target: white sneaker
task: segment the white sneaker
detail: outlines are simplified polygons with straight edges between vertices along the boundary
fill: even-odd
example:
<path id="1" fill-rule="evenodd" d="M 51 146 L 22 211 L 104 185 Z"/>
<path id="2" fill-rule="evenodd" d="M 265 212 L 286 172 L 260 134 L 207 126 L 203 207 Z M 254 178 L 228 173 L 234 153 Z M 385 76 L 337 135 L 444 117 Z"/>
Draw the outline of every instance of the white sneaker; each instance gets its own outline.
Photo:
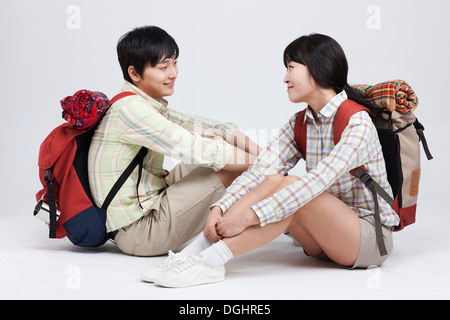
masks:
<path id="1" fill-rule="evenodd" d="M 145 271 L 141 274 L 141 280 L 147 282 L 154 282 L 155 279 L 163 272 L 178 264 L 179 263 L 183 262 L 184 260 L 178 253 L 174 253 L 171 251 L 169 251 L 168 256 L 166 260 L 156 267 L 151 268 Z"/>
<path id="2" fill-rule="evenodd" d="M 213 267 L 205 266 L 203 257 L 197 254 L 190 254 L 184 261 L 161 273 L 155 280 L 155 284 L 166 287 L 186 287 L 223 281 L 225 278 L 225 266 Z"/>

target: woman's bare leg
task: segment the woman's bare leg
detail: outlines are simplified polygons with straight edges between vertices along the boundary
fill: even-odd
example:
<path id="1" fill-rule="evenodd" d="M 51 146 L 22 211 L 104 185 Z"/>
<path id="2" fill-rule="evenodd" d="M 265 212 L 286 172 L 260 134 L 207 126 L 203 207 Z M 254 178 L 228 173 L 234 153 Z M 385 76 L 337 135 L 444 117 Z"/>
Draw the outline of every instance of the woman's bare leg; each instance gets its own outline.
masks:
<path id="1" fill-rule="evenodd" d="M 323 251 L 331 259 L 340 265 L 349 266 L 353 265 L 359 253 L 360 241 L 360 226 L 359 219 L 353 210 L 344 203 L 332 195 L 325 192 L 304 206 L 294 213 L 294 218 L 288 229 L 290 233 L 295 239 L 301 243 L 304 249 L 309 255 L 317 257 Z M 310 236 L 306 238 L 304 237 L 305 229 Z"/>
<path id="2" fill-rule="evenodd" d="M 255 249 L 264 245 L 273 240 L 285 231 L 286 231 L 293 220 L 293 215 L 287 218 L 278 222 L 269 224 L 263 227 L 257 225 L 249 227 L 239 234 L 233 237 L 224 238 L 223 240 L 235 257 Z M 298 178 L 294 176 L 283 176 L 278 174 L 269 176 L 260 184 L 233 205 L 224 215 L 225 219 L 228 215 L 232 217 L 238 216 L 241 211 L 249 207 L 281 190 L 296 181 Z M 306 239 L 307 235 L 302 236 Z M 310 242 L 315 240 L 309 239 Z"/>
<path id="3" fill-rule="evenodd" d="M 288 227 L 293 218 L 292 216 L 291 216 L 283 220 L 273 223 L 267 225 L 263 227 L 259 226 L 252 226 L 246 229 L 241 233 L 235 237 L 225 238 L 222 240 L 227 246 L 232 253 L 234 258 L 235 257 L 251 251 L 260 247 L 270 242 L 276 238 L 284 232 Z"/>
<path id="4" fill-rule="evenodd" d="M 360 227 L 359 220 L 355 212 L 344 203 L 335 197 L 325 192 L 298 210 L 288 218 L 262 227 L 258 226 L 252 226 L 246 229 L 241 233 L 233 237 L 223 239 L 235 257 L 255 249 L 273 240 L 287 229 L 296 240 L 300 242 L 307 253 L 312 256 L 317 256 L 324 252 L 336 263 L 347 266 L 353 265 L 358 255 L 360 242 Z M 283 177 L 277 175 L 269 177 L 261 184 L 236 203 L 226 214 L 238 213 L 242 209 L 250 206 L 264 199 L 294 182 L 298 178 L 294 176 Z"/>

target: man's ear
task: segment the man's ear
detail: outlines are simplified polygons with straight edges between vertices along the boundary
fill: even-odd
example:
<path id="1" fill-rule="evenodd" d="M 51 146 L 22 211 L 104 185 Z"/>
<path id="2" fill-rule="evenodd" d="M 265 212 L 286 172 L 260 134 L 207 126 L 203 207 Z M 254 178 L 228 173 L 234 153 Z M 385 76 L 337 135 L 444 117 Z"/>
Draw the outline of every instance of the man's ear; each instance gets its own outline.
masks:
<path id="1" fill-rule="evenodd" d="M 133 82 L 140 82 L 142 80 L 140 76 L 136 70 L 134 66 L 129 66 L 128 71 L 128 73 Z"/>

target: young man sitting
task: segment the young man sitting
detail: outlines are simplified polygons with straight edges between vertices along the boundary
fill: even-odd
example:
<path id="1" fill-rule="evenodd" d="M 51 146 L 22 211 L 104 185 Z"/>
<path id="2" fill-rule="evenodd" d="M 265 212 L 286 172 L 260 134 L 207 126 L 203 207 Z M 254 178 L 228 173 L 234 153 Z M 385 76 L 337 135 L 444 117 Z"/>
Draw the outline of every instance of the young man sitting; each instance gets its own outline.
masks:
<path id="1" fill-rule="evenodd" d="M 113 104 L 100 123 L 94 134 L 89 152 L 88 166 L 91 191 L 97 204 L 101 205 L 114 183 L 143 146 L 148 149 L 138 187 L 139 168 L 135 169 L 109 206 L 106 221 L 107 231 L 112 233 L 119 249 L 126 254 L 141 256 L 151 256 L 165 254 L 170 250 L 174 250 L 202 231 L 209 213 L 210 206 L 222 197 L 226 189 L 256 158 L 259 148 L 233 125 L 183 113 L 169 108 L 165 97 L 172 95 L 178 73 L 177 60 L 180 51 L 173 38 L 163 30 L 153 25 L 132 30 L 120 39 L 117 46 L 118 57 L 125 81 L 122 91 L 136 93 L 119 100 Z M 181 161 L 170 173 L 163 169 L 164 155 Z"/>

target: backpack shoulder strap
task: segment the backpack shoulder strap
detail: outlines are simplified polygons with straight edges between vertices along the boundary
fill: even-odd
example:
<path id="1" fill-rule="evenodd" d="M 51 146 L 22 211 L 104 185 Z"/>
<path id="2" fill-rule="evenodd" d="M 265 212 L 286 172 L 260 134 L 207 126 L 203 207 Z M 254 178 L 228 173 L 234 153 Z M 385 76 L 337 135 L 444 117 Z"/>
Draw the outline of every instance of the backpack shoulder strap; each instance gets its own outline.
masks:
<path id="1" fill-rule="evenodd" d="M 149 150 L 145 147 L 141 147 L 140 151 L 138 153 L 132 161 L 118 179 L 115 183 L 102 204 L 102 209 L 106 210 L 113 199 L 128 178 L 136 167 L 139 166 L 138 176 L 138 180 L 136 186 L 136 191 L 138 192 L 138 189 L 141 177 L 143 164 L 143 160 Z M 137 193 L 137 198 L 140 206 L 142 208 L 139 197 Z"/>
<path id="2" fill-rule="evenodd" d="M 334 140 L 335 145 L 338 143 L 341 137 L 342 133 L 345 129 L 351 116 L 360 111 L 364 110 L 372 114 L 370 110 L 354 101 L 349 99 L 347 99 L 341 104 L 337 111 L 334 122 L 333 126 L 333 130 Z"/>
<path id="3" fill-rule="evenodd" d="M 138 153 L 119 178 L 115 183 L 105 199 L 105 200 L 102 206 L 103 209 L 106 210 L 113 199 L 128 178 L 136 167 L 139 167 L 137 184 L 136 185 L 137 198 L 140 206 L 142 208 L 139 198 L 138 193 L 138 189 L 140 182 L 142 173 L 143 165 L 143 160 L 149 150 L 145 147 L 141 147 L 140 151 Z M 124 91 L 118 94 L 112 98 L 108 104 L 110 106 L 120 99 L 129 96 L 138 94 L 131 92 Z"/>
<path id="4" fill-rule="evenodd" d="M 349 120 L 351 116 L 360 111 L 364 110 L 370 113 L 372 112 L 369 109 L 359 104 L 352 100 L 347 99 L 342 103 L 337 112 L 335 118 L 333 126 L 334 144 L 336 145 L 339 141 L 341 137 L 342 133 L 347 125 Z M 298 114 L 294 129 L 294 135 L 297 146 L 304 158 L 306 158 L 306 138 L 307 134 L 306 127 L 304 120 L 306 109 L 304 109 Z"/>
<path id="5" fill-rule="evenodd" d="M 307 127 L 304 121 L 306 110 L 307 109 L 305 109 L 300 112 L 299 113 L 296 120 L 294 128 L 294 137 L 298 148 L 304 159 L 306 159 L 306 127 Z"/>
<path id="6" fill-rule="evenodd" d="M 125 91 L 120 93 L 115 96 L 109 101 L 108 106 L 110 106 L 119 100 L 125 97 L 133 95 L 137 95 L 136 93 L 127 91 Z"/>

